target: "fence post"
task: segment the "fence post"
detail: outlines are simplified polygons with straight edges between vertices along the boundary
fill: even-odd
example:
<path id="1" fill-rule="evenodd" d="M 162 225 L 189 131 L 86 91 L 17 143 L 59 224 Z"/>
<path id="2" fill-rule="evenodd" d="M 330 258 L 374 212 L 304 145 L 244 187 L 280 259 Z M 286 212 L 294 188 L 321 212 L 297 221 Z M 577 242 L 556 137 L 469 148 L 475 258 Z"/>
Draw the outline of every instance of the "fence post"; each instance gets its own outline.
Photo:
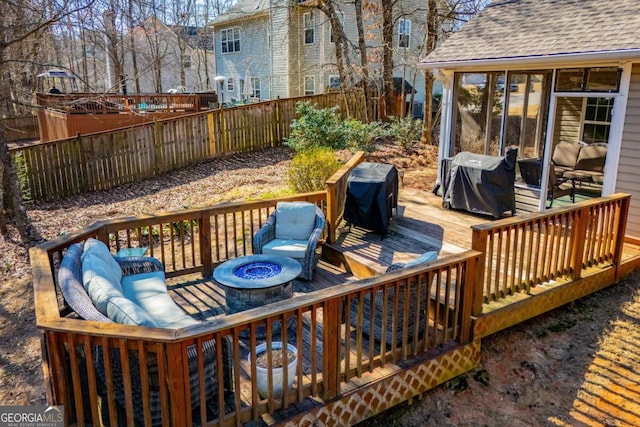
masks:
<path id="1" fill-rule="evenodd" d="M 155 158 L 153 162 L 153 174 L 154 176 L 158 175 L 161 170 L 160 168 L 164 163 L 163 152 L 162 148 L 163 144 L 163 139 L 162 125 L 157 118 L 153 119 L 154 130 L 153 134 L 154 138 L 154 156 Z"/>
<path id="2" fill-rule="evenodd" d="M 279 95 L 276 99 L 275 106 L 275 131 L 276 129 L 275 136 L 275 140 L 273 146 L 282 143 L 281 136 L 281 112 L 280 99 Z"/>
<path id="3" fill-rule="evenodd" d="M 473 282 L 472 307 L 471 314 L 474 316 L 479 316 L 482 312 L 482 307 L 484 300 L 485 277 L 487 244 L 488 231 L 483 229 L 472 227 L 472 240 L 471 245 L 472 249 L 480 253 L 474 267 Z"/>

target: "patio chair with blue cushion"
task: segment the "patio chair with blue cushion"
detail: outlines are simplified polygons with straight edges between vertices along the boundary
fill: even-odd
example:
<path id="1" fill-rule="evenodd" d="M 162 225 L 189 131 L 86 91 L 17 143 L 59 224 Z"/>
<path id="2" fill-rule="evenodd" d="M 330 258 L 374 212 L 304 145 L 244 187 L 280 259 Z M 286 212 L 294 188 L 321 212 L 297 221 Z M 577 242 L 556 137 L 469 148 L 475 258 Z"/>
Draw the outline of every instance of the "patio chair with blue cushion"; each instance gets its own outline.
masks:
<path id="1" fill-rule="evenodd" d="M 279 202 L 274 210 L 269 216 L 266 223 L 262 227 L 253 237 L 253 254 L 275 254 L 289 257 L 301 262 L 302 270 L 299 277 L 306 280 L 312 280 L 313 271 L 318 262 L 318 256 L 316 252 L 316 248 L 324 227 L 325 219 L 323 212 L 314 204 L 307 202 Z"/>
<path id="2" fill-rule="evenodd" d="M 424 330 L 425 318 L 424 309 L 416 314 L 415 305 L 419 298 L 421 307 L 425 307 L 427 298 L 428 286 L 423 286 L 419 296 L 415 286 L 412 286 L 407 296 L 410 300 L 409 311 L 405 313 L 405 301 L 407 294 L 404 288 L 407 282 L 397 285 L 387 291 L 386 303 L 383 299 L 384 291 L 380 290 L 373 295 L 374 302 L 372 305 L 372 295 L 366 293 L 363 297 L 362 322 L 361 327 L 363 333 L 379 342 L 382 341 L 383 329 L 386 335 L 385 342 L 389 344 L 401 344 L 404 334 L 404 319 L 406 313 L 408 330 L 406 330 L 409 340 L 414 339 L 413 335 L 416 323 L 418 323 L 418 333 L 422 334 Z M 416 266 L 426 267 L 438 258 L 438 251 L 429 251 L 406 263 L 395 263 L 389 266 L 386 271 L 388 273 Z M 358 305 L 359 297 L 352 299 L 350 321 L 353 328 L 358 328 Z M 372 331 L 370 322 L 372 311 L 375 316 L 375 320 Z M 398 298 L 395 317 L 393 314 L 396 301 L 395 294 L 397 290 Z M 385 304 L 387 309 L 387 315 L 384 320 L 382 315 Z M 395 332 L 395 343 L 393 338 Z"/>

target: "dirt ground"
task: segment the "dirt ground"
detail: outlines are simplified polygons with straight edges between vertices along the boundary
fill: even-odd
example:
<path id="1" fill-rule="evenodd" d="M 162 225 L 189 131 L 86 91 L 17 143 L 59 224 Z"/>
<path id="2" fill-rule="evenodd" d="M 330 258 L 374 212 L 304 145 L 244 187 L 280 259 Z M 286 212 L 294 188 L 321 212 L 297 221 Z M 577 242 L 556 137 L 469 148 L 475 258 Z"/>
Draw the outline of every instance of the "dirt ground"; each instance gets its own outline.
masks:
<path id="1" fill-rule="evenodd" d="M 618 285 L 487 338 L 482 341 L 482 360 L 478 368 L 426 393 L 421 399 L 399 406 L 365 422 L 363 426 L 600 426 L 640 426 L 640 274 L 636 272 L 627 277 Z M 54 202 L 29 204 L 28 213 L 42 238 L 46 240 L 92 223 L 100 219 L 179 209 L 260 196 L 264 194 L 277 195 L 286 191 L 286 169 L 291 153 L 287 148 L 279 148 L 256 153 L 231 156 L 136 184 Z M 26 250 L 19 245 L 16 233 L 13 229 L 10 238 L 0 241 L 0 405 L 45 404 L 39 336 L 35 323 L 31 278 Z M 385 146 L 371 156 L 370 160 L 394 162 L 404 173 L 404 186 L 430 190 L 435 179 L 434 159 L 437 154 L 434 147 L 414 147 L 409 153 L 400 153 L 394 147 Z"/>

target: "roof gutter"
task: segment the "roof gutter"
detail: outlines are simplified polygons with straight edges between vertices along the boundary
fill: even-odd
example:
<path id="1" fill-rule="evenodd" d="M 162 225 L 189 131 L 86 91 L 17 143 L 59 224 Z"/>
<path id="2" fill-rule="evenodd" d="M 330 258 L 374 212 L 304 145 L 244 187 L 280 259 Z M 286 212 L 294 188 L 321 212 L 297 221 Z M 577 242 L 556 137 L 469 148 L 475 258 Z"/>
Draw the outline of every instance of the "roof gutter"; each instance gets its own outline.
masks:
<path id="1" fill-rule="evenodd" d="M 623 62 L 627 62 L 635 60 L 640 60 L 640 49 L 635 49 L 589 52 L 546 55 L 512 57 L 481 59 L 450 61 L 429 61 L 419 62 L 417 66 L 420 69 L 444 69 L 467 70 L 490 70 L 548 68 L 558 66 L 569 66 L 590 65 L 602 63 Z"/>

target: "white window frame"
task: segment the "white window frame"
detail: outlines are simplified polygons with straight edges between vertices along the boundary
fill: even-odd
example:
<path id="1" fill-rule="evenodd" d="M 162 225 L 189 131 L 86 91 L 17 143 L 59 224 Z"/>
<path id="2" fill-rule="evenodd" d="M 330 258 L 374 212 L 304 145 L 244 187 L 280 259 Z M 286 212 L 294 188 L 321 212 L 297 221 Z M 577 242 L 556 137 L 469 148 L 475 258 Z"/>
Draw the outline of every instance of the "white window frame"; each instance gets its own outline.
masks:
<path id="1" fill-rule="evenodd" d="M 252 86 L 252 91 L 250 96 L 256 98 L 260 98 L 261 96 L 261 77 L 250 77 Z"/>
<path id="2" fill-rule="evenodd" d="M 584 99 L 582 113 L 581 117 L 580 138 L 584 142 L 584 129 L 585 125 L 597 125 L 606 126 L 609 128 L 607 133 L 608 137 L 606 142 L 607 144 L 611 133 L 611 121 L 613 118 L 613 111 L 615 103 L 615 97 L 611 96 L 606 96 L 585 96 Z M 602 106 L 601 108 L 610 108 L 611 110 L 609 113 L 610 119 L 609 121 L 589 120 L 586 118 L 586 114 L 587 106 L 589 98 L 593 98 L 597 99 L 602 98 L 610 99 L 613 103 L 610 107 L 606 107 Z M 597 143 L 603 143 L 603 141 L 594 141 Z"/>
<path id="3" fill-rule="evenodd" d="M 331 86 L 332 80 L 338 79 L 337 80 L 339 85 L 338 87 L 342 86 L 341 85 L 340 75 L 334 75 L 332 74 L 328 76 L 328 88 L 331 89 L 332 89 L 332 84 Z"/>
<path id="4" fill-rule="evenodd" d="M 221 46 L 221 53 L 226 54 L 237 53 L 241 51 L 240 31 L 240 27 L 234 27 L 230 28 L 220 30 Z M 236 42 L 237 44 L 237 50 L 236 47 Z"/>
<path id="5" fill-rule="evenodd" d="M 226 90 L 228 94 L 229 93 L 234 92 L 235 88 L 234 80 L 233 78 L 229 78 L 227 81 L 227 86 Z"/>
<path id="6" fill-rule="evenodd" d="M 316 91 L 315 84 L 315 76 L 304 76 L 304 95 L 306 96 L 315 95 Z M 310 91 L 308 88 L 308 82 L 312 82 L 312 87 Z"/>
<path id="7" fill-rule="evenodd" d="M 312 12 L 308 12 L 303 14 L 303 41 L 305 45 L 310 45 L 315 43 L 315 25 L 314 16 Z M 307 41 L 307 34 L 310 34 L 310 41 Z"/>
<path id="8" fill-rule="evenodd" d="M 411 34 L 411 20 L 402 18 L 398 20 L 398 48 L 408 49 L 410 48 Z M 406 44 L 402 40 L 406 40 Z"/>
<path id="9" fill-rule="evenodd" d="M 342 25 L 344 29 L 344 12 L 340 11 L 337 11 L 338 22 L 339 21 Z M 329 22 L 330 42 L 331 43 L 335 43 L 334 35 L 333 33 L 333 29 L 331 23 Z"/>

